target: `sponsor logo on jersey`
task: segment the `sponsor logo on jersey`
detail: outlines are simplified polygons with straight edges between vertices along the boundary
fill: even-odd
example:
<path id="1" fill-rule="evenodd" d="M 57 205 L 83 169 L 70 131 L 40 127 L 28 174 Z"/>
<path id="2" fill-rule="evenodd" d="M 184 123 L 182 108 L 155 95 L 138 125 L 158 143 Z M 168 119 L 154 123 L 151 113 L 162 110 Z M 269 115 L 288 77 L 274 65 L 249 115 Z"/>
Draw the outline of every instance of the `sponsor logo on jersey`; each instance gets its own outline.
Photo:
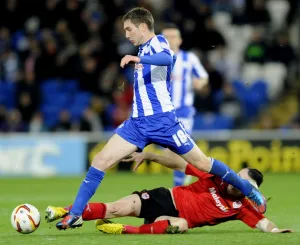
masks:
<path id="1" fill-rule="evenodd" d="M 142 199 L 146 200 L 150 198 L 149 194 L 145 192 L 146 193 L 142 193 L 142 196 L 141 194 Z"/>
<path id="2" fill-rule="evenodd" d="M 233 202 L 233 208 L 236 209 L 240 208 L 242 206 L 242 202 L 240 201 L 237 201 Z"/>
<path id="3" fill-rule="evenodd" d="M 221 198 L 216 194 L 216 191 L 214 187 L 210 187 L 212 188 L 209 188 L 209 190 L 212 196 L 216 203 L 216 206 L 221 210 L 224 212 L 227 212 L 228 211 L 228 207 L 224 206 L 219 199 Z"/>

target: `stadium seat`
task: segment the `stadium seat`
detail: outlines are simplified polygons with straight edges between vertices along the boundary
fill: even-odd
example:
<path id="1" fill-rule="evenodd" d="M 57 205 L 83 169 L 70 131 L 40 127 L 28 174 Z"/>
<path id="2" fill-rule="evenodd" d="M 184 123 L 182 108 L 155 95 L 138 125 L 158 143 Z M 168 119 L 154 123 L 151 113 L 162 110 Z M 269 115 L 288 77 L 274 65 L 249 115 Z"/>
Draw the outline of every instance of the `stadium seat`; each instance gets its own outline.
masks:
<path id="1" fill-rule="evenodd" d="M 227 26 L 223 27 L 224 28 L 220 30 L 221 32 L 224 36 L 227 42 L 228 46 L 229 49 L 239 53 L 242 56 L 245 49 L 247 45 L 248 44 L 253 32 L 253 27 L 249 25 L 240 26 L 236 26 L 232 25 L 231 26 Z"/>
<path id="2" fill-rule="evenodd" d="M 50 105 L 43 105 L 45 106 L 41 106 L 41 112 L 42 112 L 46 127 L 50 128 L 54 126 L 58 122 L 59 116 L 59 114 L 61 110 L 61 108 L 56 106 Z"/>
<path id="3" fill-rule="evenodd" d="M 222 29 L 220 29 L 220 31 L 224 36 L 225 40 L 226 38 L 226 43 L 228 44 L 230 49 L 234 49 L 234 43 L 237 38 L 236 39 L 237 35 L 237 30 L 236 26 L 229 25 L 231 26 L 227 26 Z"/>
<path id="4" fill-rule="evenodd" d="M 243 56 L 239 51 L 235 50 L 227 50 L 226 54 L 225 65 L 226 63 L 226 68 L 223 72 L 228 81 L 231 81 L 239 77 L 240 77 L 240 73 Z"/>
<path id="5" fill-rule="evenodd" d="M 71 115 L 71 120 L 74 121 L 79 121 L 84 111 L 87 107 L 81 106 L 71 106 L 69 109 L 69 111 Z"/>
<path id="6" fill-rule="evenodd" d="M 57 93 L 49 93 L 43 96 L 43 104 L 49 105 L 53 105 L 62 108 L 62 109 L 68 107 L 71 102 L 71 98 L 69 94 L 67 93 L 59 92 Z"/>
<path id="7" fill-rule="evenodd" d="M 244 107 L 243 107 L 245 115 L 248 118 L 252 118 L 257 115 L 261 106 L 262 105 L 260 96 L 259 96 L 255 93 L 251 93 L 251 92 L 246 95 L 248 96 L 245 96 L 243 104 Z"/>
<path id="8" fill-rule="evenodd" d="M 284 23 L 286 19 L 286 17 L 290 8 L 288 1 L 284 0 L 274 0 L 270 1 L 267 1 L 266 6 L 267 9 L 270 15 L 271 21 L 271 26 L 274 32 L 275 31 L 280 30 L 283 26 L 284 28 Z"/>
<path id="9" fill-rule="evenodd" d="M 263 69 L 263 73 L 264 79 L 267 82 L 268 86 L 268 95 L 270 99 L 274 99 L 279 95 L 282 90 L 284 86 L 284 82 L 286 78 L 287 74 L 287 70 L 285 66 L 283 64 L 279 63 L 272 62 L 264 65 Z"/>
<path id="10" fill-rule="evenodd" d="M 44 81 L 43 81 L 41 85 L 41 90 L 42 94 L 52 93 L 56 93 L 60 91 L 61 91 L 62 85 L 59 81 L 60 80 L 54 79 L 49 79 Z"/>
<path id="11" fill-rule="evenodd" d="M 70 111 L 71 115 L 71 120 L 78 121 L 80 118 L 85 109 L 89 107 L 91 100 L 92 95 L 90 93 L 86 92 L 78 92 L 74 94 L 72 102 L 69 105 L 68 110 Z"/>
<path id="12" fill-rule="evenodd" d="M 248 88 L 243 81 L 236 80 L 235 79 L 232 83 L 233 88 L 237 97 L 238 97 L 240 101 L 243 101 L 243 98 L 247 95 L 248 91 Z"/>
<path id="13" fill-rule="evenodd" d="M 79 87 L 78 81 L 76 80 L 61 80 L 63 81 L 56 79 L 49 79 L 44 81 L 43 80 L 41 87 L 41 92 L 45 94 L 54 92 L 55 93 L 60 92 L 69 93 L 73 93 L 78 91 Z"/>
<path id="14" fill-rule="evenodd" d="M 11 109 L 15 107 L 16 105 L 16 99 L 15 97 L 16 87 L 14 83 L 5 81 L 0 81 L 0 103 L 4 105 L 9 109 Z"/>
<path id="15" fill-rule="evenodd" d="M 23 41 L 25 37 L 25 33 L 22 29 L 22 31 L 17 31 L 14 33 L 13 34 L 11 38 L 11 46 L 13 50 L 16 50 L 20 51 L 20 50 L 22 43 L 22 39 Z"/>
<path id="16" fill-rule="evenodd" d="M 243 65 L 242 72 L 242 80 L 245 81 L 246 84 L 251 84 L 256 80 L 262 79 L 264 77 L 263 74 L 263 69 L 262 65 L 255 63 L 246 63 Z"/>
<path id="17" fill-rule="evenodd" d="M 234 121 L 232 117 L 226 115 L 218 114 L 216 117 L 213 127 L 215 127 L 213 128 L 219 130 L 228 129 L 232 129 L 234 126 Z"/>
<path id="18" fill-rule="evenodd" d="M 78 92 L 79 86 L 78 81 L 76 80 L 66 80 L 62 82 L 62 90 L 65 92 L 69 93 L 73 93 Z"/>
<path id="19" fill-rule="evenodd" d="M 214 126 L 216 119 L 216 114 L 212 113 L 206 113 L 208 114 L 204 114 L 202 120 L 202 129 L 205 130 L 211 130 L 215 129 Z"/>
<path id="20" fill-rule="evenodd" d="M 268 86 L 266 82 L 267 81 L 261 80 L 257 80 L 252 84 L 250 88 L 251 92 L 258 96 L 260 100 L 260 104 L 264 104 L 267 103 L 268 99 Z"/>
<path id="21" fill-rule="evenodd" d="M 252 34 L 251 30 L 253 30 L 247 26 L 237 26 L 235 27 L 236 31 L 236 35 L 234 39 L 232 45 L 231 43 L 231 48 L 237 51 L 242 55 L 249 42 L 250 37 L 248 36 Z"/>
<path id="22" fill-rule="evenodd" d="M 212 17 L 215 24 L 218 30 L 222 30 L 225 27 L 229 26 L 231 23 L 231 15 L 229 13 L 223 12 L 221 12 L 217 11 L 219 12 L 215 12 Z"/>
<path id="23" fill-rule="evenodd" d="M 223 91 L 220 91 L 216 92 L 212 94 L 213 96 L 213 101 L 215 108 L 219 108 L 222 103 L 224 96 Z"/>
<path id="24" fill-rule="evenodd" d="M 201 113 L 197 113 L 194 118 L 194 128 L 192 129 L 197 130 L 202 130 L 203 126 L 202 127 L 203 123 L 203 114 Z"/>
<path id="25" fill-rule="evenodd" d="M 254 27 L 251 25 L 244 25 L 239 28 L 241 28 L 240 31 L 242 35 L 244 42 L 245 40 L 245 45 L 247 45 L 252 37 L 253 35 Z"/>
<path id="26" fill-rule="evenodd" d="M 75 94 L 74 95 L 73 105 L 76 106 L 83 106 L 81 107 L 89 106 L 91 99 L 92 95 L 90 93 L 86 92 L 79 92 Z"/>
<path id="27" fill-rule="evenodd" d="M 256 115 L 261 107 L 267 103 L 268 99 L 268 87 L 267 83 L 263 80 L 257 80 L 255 81 L 250 85 L 245 84 L 243 81 L 234 80 L 232 84 L 235 92 L 238 98 L 242 105 L 243 113 L 246 118 L 250 118 Z"/>
<path id="28" fill-rule="evenodd" d="M 206 113 L 208 114 L 197 113 L 195 117 L 194 130 L 213 130 L 232 129 L 234 126 L 234 122 L 233 118 L 225 115 L 220 114 Z"/>

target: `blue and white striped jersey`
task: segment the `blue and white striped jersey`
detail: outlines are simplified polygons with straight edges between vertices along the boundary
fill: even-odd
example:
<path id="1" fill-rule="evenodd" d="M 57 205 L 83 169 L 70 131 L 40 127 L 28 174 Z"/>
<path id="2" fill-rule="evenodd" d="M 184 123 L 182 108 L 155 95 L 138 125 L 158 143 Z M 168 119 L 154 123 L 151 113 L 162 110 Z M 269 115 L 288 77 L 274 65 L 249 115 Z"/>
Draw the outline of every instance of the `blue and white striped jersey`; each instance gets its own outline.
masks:
<path id="1" fill-rule="evenodd" d="M 133 108 L 132 117 L 148 116 L 160 113 L 174 110 L 174 108 L 171 99 L 170 91 L 171 75 L 171 71 L 174 64 L 174 61 L 172 65 L 165 66 L 161 66 L 146 64 L 139 63 L 135 65 L 134 78 L 134 91 Z M 138 55 L 139 57 L 156 54 L 164 51 L 174 57 L 174 52 L 170 50 L 168 42 L 162 35 L 157 35 L 139 47 L 139 51 Z"/>
<path id="2" fill-rule="evenodd" d="M 177 53 L 177 59 L 174 67 L 172 71 L 172 81 L 171 85 L 172 85 L 171 91 L 172 99 L 175 109 L 183 107 L 193 107 L 194 99 L 193 78 L 207 78 L 208 76 L 207 72 L 201 64 L 198 58 L 194 53 L 181 50 Z"/>

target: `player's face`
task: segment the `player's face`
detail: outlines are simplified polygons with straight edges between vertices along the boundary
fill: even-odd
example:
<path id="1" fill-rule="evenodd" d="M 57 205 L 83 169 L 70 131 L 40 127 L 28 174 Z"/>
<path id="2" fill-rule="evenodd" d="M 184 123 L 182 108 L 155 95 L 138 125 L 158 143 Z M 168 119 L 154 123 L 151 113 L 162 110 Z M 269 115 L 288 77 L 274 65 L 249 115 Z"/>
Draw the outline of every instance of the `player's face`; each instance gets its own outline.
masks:
<path id="1" fill-rule="evenodd" d="M 138 46 L 142 44 L 143 44 L 143 31 L 140 24 L 138 27 L 135 25 L 129 20 L 128 20 L 124 22 L 124 28 L 126 37 L 134 46 Z"/>
<path id="2" fill-rule="evenodd" d="M 171 50 L 174 50 L 172 51 L 177 52 L 182 42 L 181 36 L 179 30 L 174 28 L 167 28 L 162 31 L 162 33 L 167 40 L 168 40 Z"/>
<path id="3" fill-rule="evenodd" d="M 230 195 L 237 196 L 241 196 L 243 195 L 242 192 L 237 189 L 231 185 L 228 185 L 227 190 L 227 191 Z M 246 179 L 247 180 L 251 179 L 248 173 L 248 169 L 246 168 L 242 169 L 238 174 L 238 176 L 242 178 L 242 179 Z"/>

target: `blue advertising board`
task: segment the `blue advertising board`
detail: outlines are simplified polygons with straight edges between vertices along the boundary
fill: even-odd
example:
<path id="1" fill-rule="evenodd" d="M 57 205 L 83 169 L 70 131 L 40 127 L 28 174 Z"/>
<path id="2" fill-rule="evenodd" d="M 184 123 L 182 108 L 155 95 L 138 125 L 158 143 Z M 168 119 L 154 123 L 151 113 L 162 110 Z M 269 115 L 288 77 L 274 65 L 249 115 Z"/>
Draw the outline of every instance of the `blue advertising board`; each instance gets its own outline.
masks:
<path id="1" fill-rule="evenodd" d="M 79 175 L 85 173 L 86 161 L 86 145 L 84 141 L 81 137 L 57 137 L 53 136 L 43 137 L 33 137 L 35 136 L 19 137 L 0 137 L 0 176 L 37 176 L 44 177 L 42 176 L 73 175 Z"/>

